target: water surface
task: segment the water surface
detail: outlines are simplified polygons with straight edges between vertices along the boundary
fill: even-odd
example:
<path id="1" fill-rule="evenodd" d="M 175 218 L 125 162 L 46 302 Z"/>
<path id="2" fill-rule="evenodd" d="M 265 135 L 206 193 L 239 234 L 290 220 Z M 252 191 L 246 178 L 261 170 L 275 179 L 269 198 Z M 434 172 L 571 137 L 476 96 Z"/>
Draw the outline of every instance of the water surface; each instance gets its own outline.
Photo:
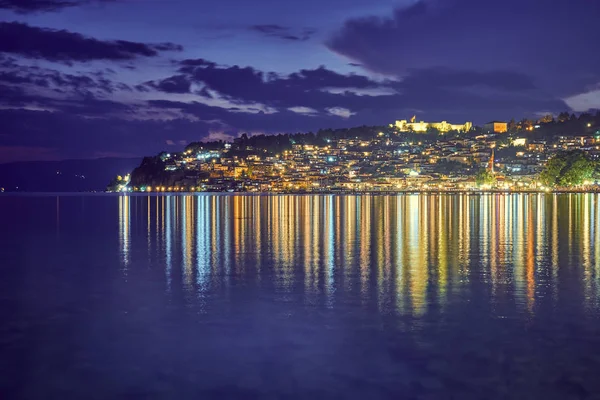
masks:
<path id="1" fill-rule="evenodd" d="M 600 398 L 600 196 L 595 194 L 528 194 L 523 195 L 273 196 L 215 195 L 181 196 L 112 196 L 100 195 L 0 196 L 0 397 L 12 399 L 175 399 L 380 398 L 531 399 Z"/>

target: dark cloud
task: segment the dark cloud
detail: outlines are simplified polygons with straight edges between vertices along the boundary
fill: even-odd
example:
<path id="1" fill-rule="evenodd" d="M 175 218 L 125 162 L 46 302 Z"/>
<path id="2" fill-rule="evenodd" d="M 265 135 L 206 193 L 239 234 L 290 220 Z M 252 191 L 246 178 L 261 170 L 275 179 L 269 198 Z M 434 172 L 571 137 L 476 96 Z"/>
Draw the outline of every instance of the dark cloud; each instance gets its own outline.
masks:
<path id="1" fill-rule="evenodd" d="M 134 87 L 137 91 L 141 92 L 146 93 L 151 91 L 151 88 L 155 88 L 159 87 L 159 84 L 157 83 L 153 83 L 151 86 L 151 84 L 147 82 L 147 83 L 137 85 Z"/>
<path id="2" fill-rule="evenodd" d="M 180 75 L 150 84 L 153 89 L 171 93 L 175 92 L 174 88 L 189 89 L 193 83 L 203 88 L 195 94 L 206 96 L 216 93 L 234 103 L 243 104 L 260 103 L 281 111 L 289 108 L 302 107 L 313 109 L 322 114 L 327 114 L 331 108 L 341 107 L 358 114 L 358 118 L 366 113 L 392 119 L 416 109 L 429 118 L 443 118 L 453 120 L 453 114 L 471 120 L 475 114 L 477 120 L 518 117 L 543 111 L 559 111 L 568 108 L 563 101 L 539 89 L 529 75 L 508 71 L 480 71 L 458 70 L 447 68 L 409 69 L 400 80 L 376 81 L 365 76 L 354 74 L 346 75 L 340 74 L 323 67 L 312 70 L 304 70 L 287 75 L 262 72 L 251 67 L 223 66 L 201 60 L 193 66 L 188 63 L 180 68 Z"/>
<path id="3" fill-rule="evenodd" d="M 492 1 L 470 0 L 421 0 L 411 7 L 397 9 L 389 18 L 370 17 L 350 20 L 326 43 L 330 49 L 364 65 L 367 69 L 394 76 L 404 76 L 408 71 L 441 67 L 446 67 L 457 70 L 486 71 L 501 70 L 514 71 L 535 77 L 545 87 L 551 88 L 557 95 L 566 95 L 582 89 L 585 85 L 600 82 L 600 70 L 596 67 L 600 62 L 600 53 L 590 47 L 591 43 L 600 42 L 600 30 L 596 29 L 600 15 L 600 2 L 585 0 L 557 0 L 551 3 L 540 0 L 514 0 Z"/>
<path id="4" fill-rule="evenodd" d="M 213 99 L 214 97 L 205 87 L 201 89 L 195 94 L 199 94 L 198 95 L 208 99 Z"/>
<path id="5" fill-rule="evenodd" d="M 56 11 L 68 7 L 76 6 L 79 2 L 74 1 L 52 0 L 0 0 L 0 9 L 8 9 L 20 13 L 44 12 Z"/>
<path id="6" fill-rule="evenodd" d="M 86 4 L 94 2 L 100 2 L 104 3 L 116 1 L 118 0 L 0 0 L 0 9 L 8 9 L 21 14 L 41 12 L 54 12 L 62 9 Z"/>
<path id="7" fill-rule="evenodd" d="M 73 74 L 51 69 L 28 65 L 21 65 L 10 59 L 0 61 L 0 108 L 13 108 L 31 110 L 44 110 L 55 113 L 96 119 L 117 117 L 124 118 L 136 112 L 135 107 L 126 103 L 117 101 L 111 98 L 122 92 L 130 92 L 131 88 L 126 84 L 106 78 L 106 72 L 102 70 L 85 74 Z M 22 121 L 26 124 L 33 123 L 29 121 Z"/>
<path id="8" fill-rule="evenodd" d="M 63 62 L 101 60 L 130 60 L 140 57 L 153 57 L 164 51 L 178 51 L 182 50 L 181 46 L 172 43 L 150 44 L 119 40 L 113 41 L 104 41 L 63 30 L 57 30 L 30 26 L 26 24 L 15 22 L 1 22 L 0 27 L 0 52 L 8 53 L 30 58 Z"/>
<path id="9" fill-rule="evenodd" d="M 150 83 L 153 88 L 171 93 L 175 92 L 181 93 L 181 89 L 189 88 L 192 82 L 204 88 L 198 93 L 205 96 L 210 95 L 207 89 L 214 91 L 234 102 L 258 102 L 274 107 L 284 108 L 303 105 L 315 108 L 323 108 L 338 106 L 337 102 L 341 95 L 329 93 L 326 89 L 353 89 L 382 88 L 381 83 L 372 80 L 364 76 L 353 74 L 348 75 L 340 74 L 323 67 L 311 70 L 304 70 L 287 75 L 282 75 L 271 72 L 263 72 L 250 67 L 231 66 L 231 67 L 222 66 L 202 60 L 186 60 L 178 71 L 182 74 Z"/>
<path id="10" fill-rule="evenodd" d="M 316 130 L 325 127 L 335 127 L 353 126 L 352 123 L 331 115 L 324 114 L 314 117 L 310 117 L 287 110 L 282 110 L 273 113 L 257 112 L 249 113 L 240 111 L 234 107 L 226 108 L 211 106 L 197 102 L 182 102 L 162 100 L 149 101 L 150 106 L 167 109 L 175 109 L 204 121 L 207 121 L 209 130 L 217 130 L 236 136 L 239 132 L 252 131 L 271 133 L 280 133 Z"/>
<path id="11" fill-rule="evenodd" d="M 360 88 L 377 87 L 381 84 L 361 75 L 354 74 L 346 75 L 337 73 L 322 66 L 316 69 L 312 70 L 305 69 L 291 74 L 285 78 L 280 79 L 280 83 L 288 87 L 293 87 L 302 90 L 316 90 L 326 88 Z"/>
<path id="12" fill-rule="evenodd" d="M 33 84 L 39 86 L 48 87 L 48 79 L 42 78 L 32 75 L 22 74 L 17 71 L 0 71 L 0 81 L 5 83 L 14 85 L 27 84 Z"/>
<path id="13" fill-rule="evenodd" d="M 217 64 L 213 62 L 203 59 L 199 58 L 197 59 L 187 59 L 180 61 L 175 61 L 175 63 L 182 66 L 183 67 L 188 67 L 205 66 L 207 67 L 210 66 L 214 67 L 218 65 Z"/>
<path id="14" fill-rule="evenodd" d="M 81 73 L 76 75 L 55 70 L 36 66 L 18 64 L 13 62 L 8 61 L 0 64 L 0 82 L 13 85 L 29 85 L 29 87 L 45 88 L 60 93 L 75 93 L 81 95 L 91 95 L 95 93 L 101 93 L 108 94 L 120 91 L 131 91 L 132 89 L 127 85 L 121 82 L 117 82 L 106 78 L 104 71 L 98 71 L 86 75 Z"/>
<path id="15" fill-rule="evenodd" d="M 158 81 L 153 81 L 146 83 L 146 85 L 159 91 L 167 93 L 189 93 L 191 88 L 191 82 L 186 75 L 177 75 L 169 78 Z"/>
<path id="16" fill-rule="evenodd" d="M 122 117 L 126 116 L 130 113 L 137 111 L 131 106 L 125 103 L 96 97 L 93 93 L 84 91 L 76 92 L 70 92 L 65 90 L 55 91 L 56 96 L 49 96 L 39 95 L 27 91 L 20 87 L 5 85 L 0 82 L 0 106 L 5 107 L 31 109 L 40 109 L 58 113 L 66 113 L 74 116 L 87 117 Z"/>
<path id="17" fill-rule="evenodd" d="M 297 31 L 292 28 L 274 24 L 264 24 L 260 25 L 253 25 L 249 27 L 249 30 L 260 33 L 261 34 L 270 37 L 293 41 L 305 41 L 310 39 L 316 32 L 316 30 L 311 28 L 304 28 L 298 31 Z"/>
<path id="18" fill-rule="evenodd" d="M 180 61 L 173 61 L 174 65 L 179 67 L 179 71 L 183 73 L 189 74 L 193 72 L 197 67 L 205 67 L 216 68 L 219 64 L 200 58 L 196 59 L 187 59 Z"/>

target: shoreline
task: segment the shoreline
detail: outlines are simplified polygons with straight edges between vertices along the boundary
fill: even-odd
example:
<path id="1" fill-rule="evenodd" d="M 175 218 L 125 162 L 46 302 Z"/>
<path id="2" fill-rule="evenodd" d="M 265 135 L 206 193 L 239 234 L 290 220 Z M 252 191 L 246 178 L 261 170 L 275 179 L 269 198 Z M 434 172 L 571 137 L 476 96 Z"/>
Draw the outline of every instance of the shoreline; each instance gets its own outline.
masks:
<path id="1" fill-rule="evenodd" d="M 286 192 L 256 192 L 196 191 L 146 192 L 111 192 L 107 191 L 73 192 L 4 192 L 0 193 L 0 196 L 10 196 L 29 195 L 50 196 L 63 195 L 68 196 L 89 195 L 140 196 L 179 196 L 202 195 L 212 195 L 235 196 L 239 195 L 248 196 L 279 196 L 283 195 L 304 196 L 318 195 L 363 196 L 418 195 L 491 195 L 542 194 L 554 195 L 557 194 L 600 194 L 600 190 L 522 190 L 518 191 L 504 190 L 398 190 L 396 191 L 373 191 L 369 192 L 361 191 L 333 191 L 311 192 L 294 191 Z"/>

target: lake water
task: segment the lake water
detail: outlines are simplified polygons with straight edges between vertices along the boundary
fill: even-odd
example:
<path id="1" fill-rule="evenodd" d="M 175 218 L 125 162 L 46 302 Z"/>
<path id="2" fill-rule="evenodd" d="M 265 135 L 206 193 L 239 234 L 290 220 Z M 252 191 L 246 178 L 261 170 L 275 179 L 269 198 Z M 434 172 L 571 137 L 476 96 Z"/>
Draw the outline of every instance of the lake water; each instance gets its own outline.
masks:
<path id="1" fill-rule="evenodd" d="M 0 399 L 284 399 L 299 398 L 328 399 L 571 399 L 600 398 L 600 196 L 595 194 L 525 194 L 521 195 L 275 196 L 216 195 L 178 196 L 41 195 L 0 197 Z"/>

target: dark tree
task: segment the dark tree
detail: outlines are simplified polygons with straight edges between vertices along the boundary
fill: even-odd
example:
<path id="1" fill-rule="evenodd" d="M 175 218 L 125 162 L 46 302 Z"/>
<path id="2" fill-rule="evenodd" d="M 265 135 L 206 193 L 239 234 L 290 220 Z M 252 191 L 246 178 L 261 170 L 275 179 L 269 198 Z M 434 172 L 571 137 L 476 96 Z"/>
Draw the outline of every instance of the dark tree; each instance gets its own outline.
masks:
<path id="1" fill-rule="evenodd" d="M 569 120 L 569 113 L 567 112 L 561 112 L 558 117 L 558 121 L 562 123 L 563 123 Z"/>
<path id="2" fill-rule="evenodd" d="M 549 186 L 559 186 L 568 187 L 581 185 L 592 179 L 597 166 L 597 162 L 591 160 L 587 154 L 578 150 L 576 151 L 562 152 L 557 154 L 549 160 L 544 169 L 540 175 L 540 179 L 543 184 Z"/>
<path id="3" fill-rule="evenodd" d="M 484 185 L 492 185 L 496 182 L 496 178 L 493 173 L 492 173 L 486 169 L 480 169 L 476 175 L 476 181 L 477 185 L 481 186 Z"/>

